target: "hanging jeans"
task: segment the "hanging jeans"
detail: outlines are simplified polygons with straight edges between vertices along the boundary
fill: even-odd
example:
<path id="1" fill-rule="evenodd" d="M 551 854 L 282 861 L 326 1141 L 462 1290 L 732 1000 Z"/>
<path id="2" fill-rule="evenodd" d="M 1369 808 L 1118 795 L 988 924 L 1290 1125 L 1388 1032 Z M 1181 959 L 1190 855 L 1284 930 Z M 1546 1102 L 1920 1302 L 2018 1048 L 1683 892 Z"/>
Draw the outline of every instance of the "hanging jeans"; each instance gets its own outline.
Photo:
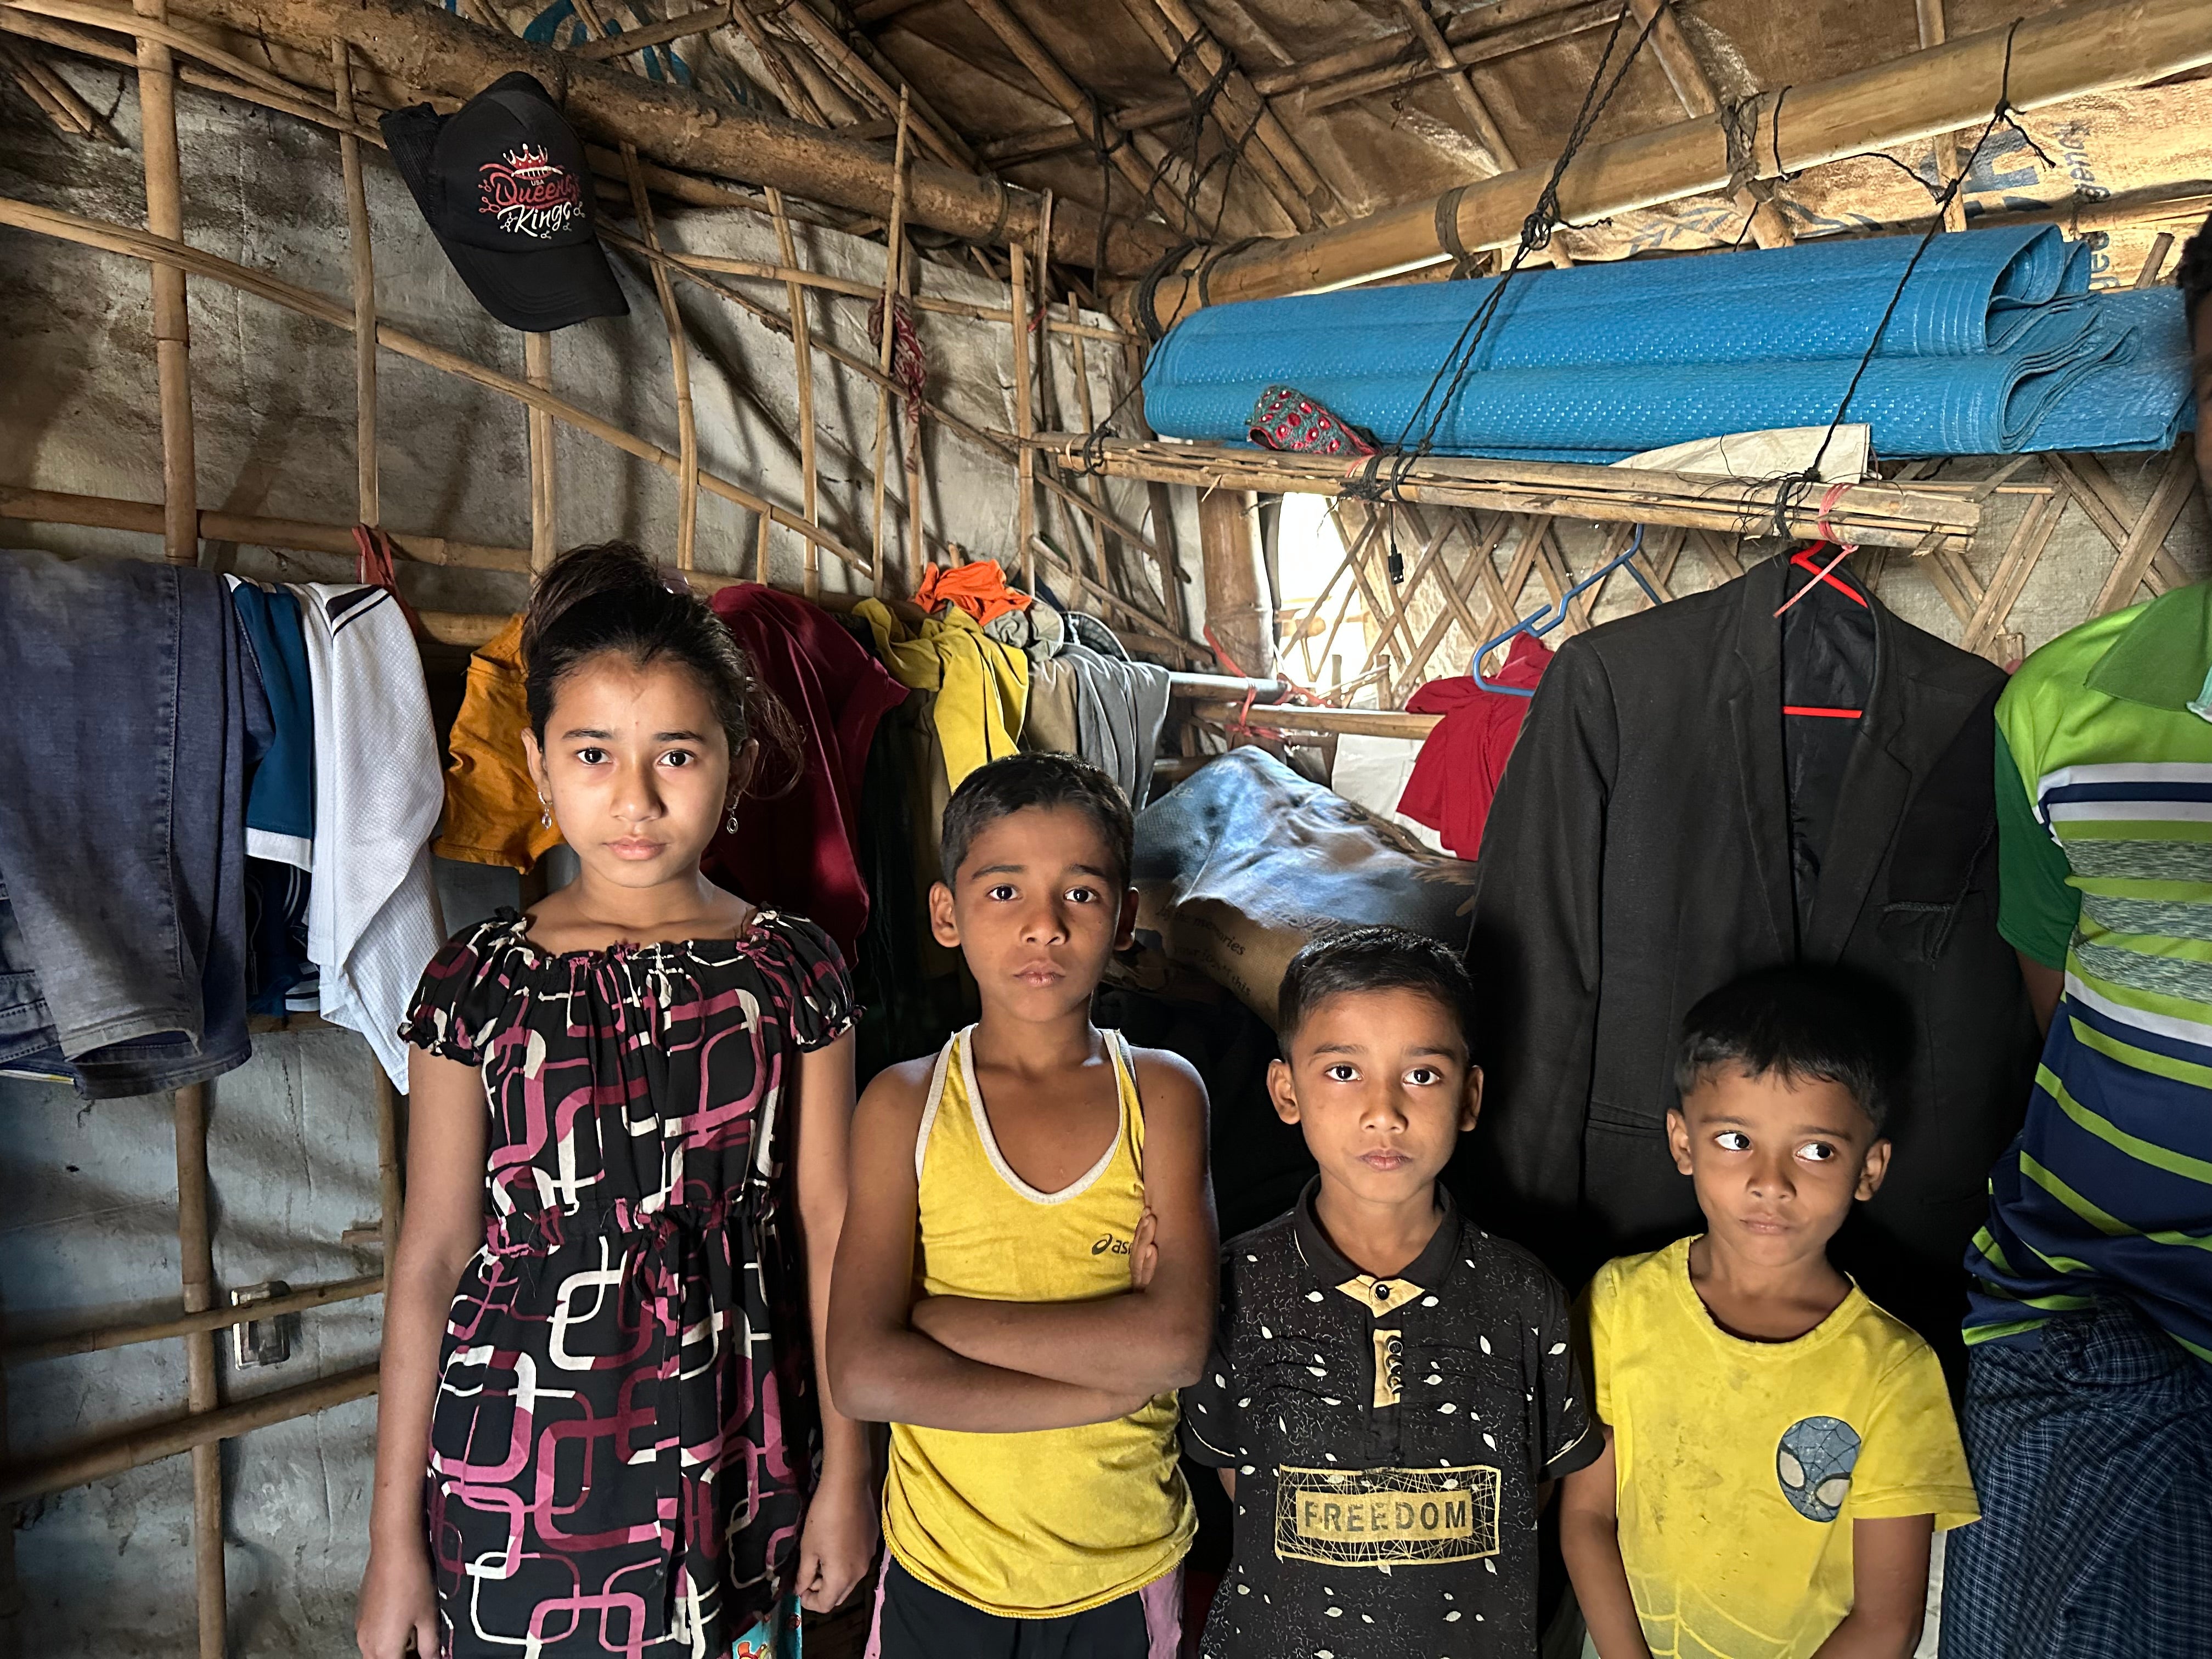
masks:
<path id="1" fill-rule="evenodd" d="M 0 874 L 33 978 L 11 957 L 0 978 L 0 1028 L 15 1031 L 42 995 L 52 1050 L 16 1055 L 17 1066 L 74 1074 L 81 1095 L 94 1099 L 152 1092 L 209 1079 L 246 1059 L 243 813 L 250 745 L 266 745 L 272 730 L 265 702 L 246 666 L 235 613 L 219 574 L 136 560 L 85 558 L 0 550 L 0 684 L 9 688 L 9 715 L 0 732 Z"/>

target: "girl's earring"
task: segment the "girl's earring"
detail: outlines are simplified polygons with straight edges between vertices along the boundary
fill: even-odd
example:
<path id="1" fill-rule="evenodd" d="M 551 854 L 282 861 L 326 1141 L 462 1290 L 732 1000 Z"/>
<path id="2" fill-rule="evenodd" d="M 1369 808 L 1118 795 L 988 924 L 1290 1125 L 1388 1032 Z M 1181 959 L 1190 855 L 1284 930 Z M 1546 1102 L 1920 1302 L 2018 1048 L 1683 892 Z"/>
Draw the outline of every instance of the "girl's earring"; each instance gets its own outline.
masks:
<path id="1" fill-rule="evenodd" d="M 725 828 L 727 832 L 733 835 L 739 831 L 738 806 L 737 799 L 733 797 L 729 804 L 725 820 Z"/>
<path id="2" fill-rule="evenodd" d="M 550 828 L 553 823 L 549 799 L 541 794 L 541 823 L 543 827 Z"/>

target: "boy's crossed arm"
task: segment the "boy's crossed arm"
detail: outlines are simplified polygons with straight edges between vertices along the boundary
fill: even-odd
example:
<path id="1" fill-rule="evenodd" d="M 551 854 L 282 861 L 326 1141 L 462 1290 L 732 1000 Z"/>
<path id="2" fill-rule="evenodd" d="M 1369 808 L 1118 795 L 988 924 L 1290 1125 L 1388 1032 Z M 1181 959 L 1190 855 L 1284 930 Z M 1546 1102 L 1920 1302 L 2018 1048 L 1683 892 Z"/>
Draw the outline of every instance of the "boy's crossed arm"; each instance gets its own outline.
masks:
<path id="1" fill-rule="evenodd" d="M 869 1086 L 854 1113 L 848 1210 L 835 1268 L 829 1336 L 831 1388 L 842 1409 L 861 1419 L 973 1432 L 1024 1432 L 1112 1420 L 1197 1375 L 1212 1323 L 1217 1255 L 1206 1159 L 1202 1089 L 1181 1062 L 1147 1054 L 1139 1066 L 1146 1110 L 1146 1179 L 1158 1260 L 1145 1289 L 1088 1304 L 1011 1304 L 913 1297 L 918 1198 L 914 1154 L 927 1092 L 928 1062 L 892 1067 Z"/>
<path id="2" fill-rule="evenodd" d="M 1204 1088 L 1187 1062 L 1165 1051 L 1137 1050 L 1133 1054 L 1144 1111 L 1144 1182 L 1155 1257 L 1148 1275 L 1141 1268 L 1142 1238 L 1131 1240 L 1136 1288 L 1126 1294 L 1080 1302 L 1024 1303 L 963 1297 L 927 1297 L 912 1309 L 913 1326 L 945 1347 L 973 1361 L 1040 1377 L 1146 1399 L 1195 1382 L 1203 1368 L 1213 1324 L 1218 1285 L 1218 1244 L 1208 1175 Z"/>

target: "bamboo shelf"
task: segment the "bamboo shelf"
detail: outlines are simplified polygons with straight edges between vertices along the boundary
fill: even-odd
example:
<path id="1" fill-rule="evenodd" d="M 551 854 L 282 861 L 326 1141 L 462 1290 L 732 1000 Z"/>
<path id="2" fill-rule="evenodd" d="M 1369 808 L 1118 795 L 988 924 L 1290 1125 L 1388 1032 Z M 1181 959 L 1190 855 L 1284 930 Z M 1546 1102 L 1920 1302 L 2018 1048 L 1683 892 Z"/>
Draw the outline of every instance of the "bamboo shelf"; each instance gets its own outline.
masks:
<path id="1" fill-rule="evenodd" d="M 1866 545 L 1902 547 L 1918 552 L 1964 550 L 1981 523 L 1980 504 L 1956 495 L 1877 483 L 1844 486 L 1825 514 L 1820 507 L 1826 487 L 1797 485 L 1778 508 L 1778 487 L 1722 478 L 1596 465 L 1430 456 L 1399 470 L 1389 463 L 1382 470 L 1385 498 L 1425 505 L 1758 534 L 1773 528 L 1800 537 L 1824 534 Z M 1087 439 L 1083 434 L 1042 434 L 1031 441 L 1056 470 L 1081 477 L 1093 458 L 1105 476 L 1188 485 L 1200 490 L 1270 491 L 1355 497 L 1365 464 L 1218 444 Z"/>

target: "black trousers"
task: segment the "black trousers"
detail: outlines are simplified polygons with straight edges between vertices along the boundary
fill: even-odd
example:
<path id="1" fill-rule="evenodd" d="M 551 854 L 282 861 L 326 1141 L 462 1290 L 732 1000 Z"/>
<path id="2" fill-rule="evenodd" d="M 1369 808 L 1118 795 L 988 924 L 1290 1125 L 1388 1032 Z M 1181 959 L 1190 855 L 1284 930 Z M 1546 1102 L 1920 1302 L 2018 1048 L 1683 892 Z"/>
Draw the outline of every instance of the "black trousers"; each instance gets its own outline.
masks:
<path id="1" fill-rule="evenodd" d="M 1011 1619 L 984 1613 L 919 1582 L 894 1559 L 887 1562 L 879 1618 L 880 1659 L 1148 1659 L 1149 1640 L 1140 1594 L 1133 1593 L 1079 1614 L 1048 1620 Z"/>

